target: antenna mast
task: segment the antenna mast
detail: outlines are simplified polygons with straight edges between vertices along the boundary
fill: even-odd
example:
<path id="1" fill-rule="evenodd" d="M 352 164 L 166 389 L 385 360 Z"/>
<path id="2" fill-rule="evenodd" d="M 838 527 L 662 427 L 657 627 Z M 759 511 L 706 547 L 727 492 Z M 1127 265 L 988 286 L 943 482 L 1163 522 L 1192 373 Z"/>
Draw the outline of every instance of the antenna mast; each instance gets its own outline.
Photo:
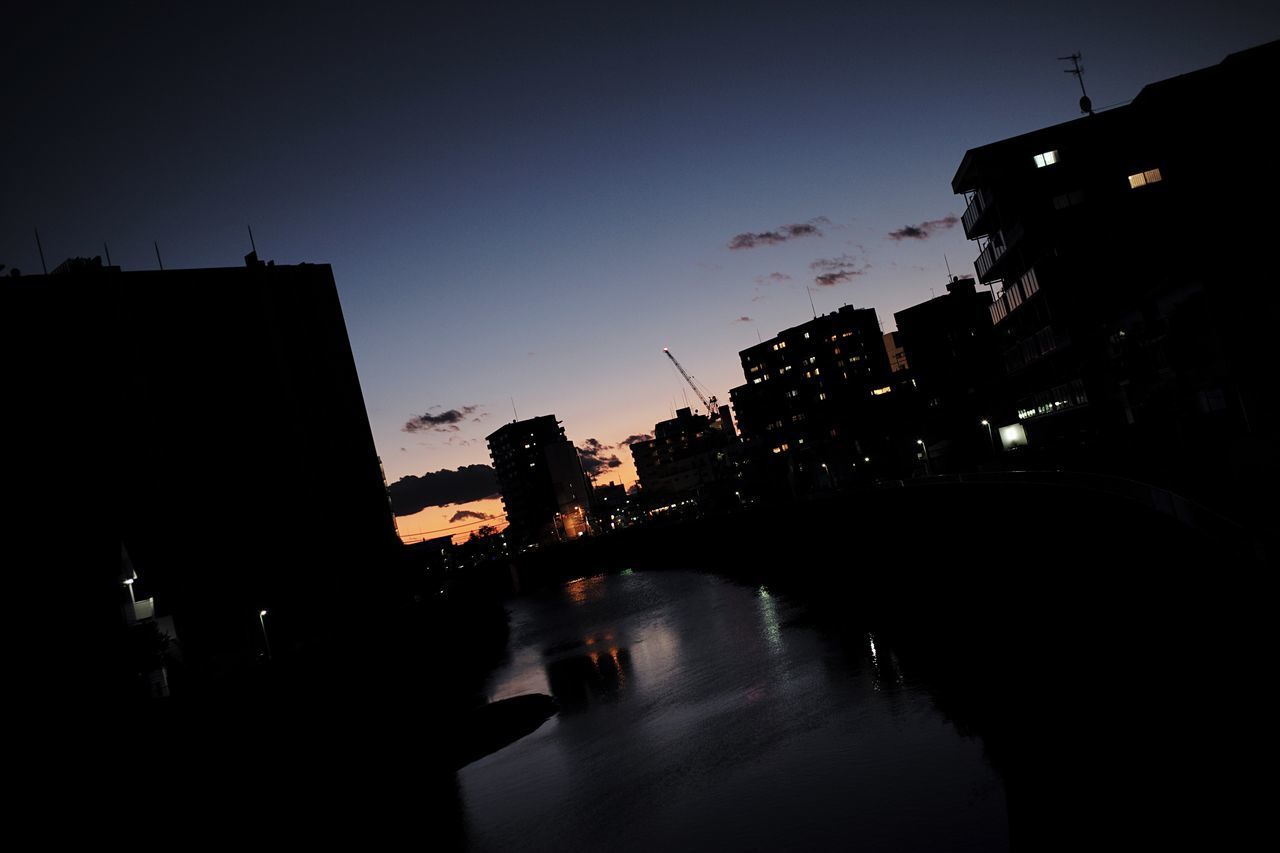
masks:
<path id="1" fill-rule="evenodd" d="M 1081 112 L 1089 115 L 1093 115 L 1093 110 L 1091 101 L 1087 95 L 1083 82 L 1083 73 L 1085 69 L 1080 66 L 1081 54 L 1077 52 L 1065 57 L 1058 57 L 1059 61 L 1071 61 L 1072 67 L 1068 69 L 1064 69 L 1064 72 L 1076 76 L 1079 83 L 1082 95 L 1079 102 Z"/>

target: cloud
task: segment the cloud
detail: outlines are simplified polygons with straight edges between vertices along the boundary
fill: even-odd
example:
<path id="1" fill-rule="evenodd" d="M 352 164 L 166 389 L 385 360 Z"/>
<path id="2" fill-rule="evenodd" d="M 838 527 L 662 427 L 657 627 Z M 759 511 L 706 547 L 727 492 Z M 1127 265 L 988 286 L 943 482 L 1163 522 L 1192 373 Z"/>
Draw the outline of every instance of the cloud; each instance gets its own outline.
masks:
<path id="1" fill-rule="evenodd" d="M 736 319 L 734 322 L 743 323 L 749 323 L 754 322 L 752 318 L 748 316 L 744 315 Z"/>
<path id="2" fill-rule="evenodd" d="M 814 279 L 815 284 L 824 287 L 828 287 L 850 281 L 855 277 L 863 274 L 869 268 L 869 264 L 864 259 L 852 256 L 846 253 L 837 258 L 815 260 L 810 265 L 810 269 L 818 273 Z"/>
<path id="3" fill-rule="evenodd" d="M 388 489 L 394 514 L 401 516 L 412 514 L 430 506 L 445 506 L 453 504 L 461 504 L 497 496 L 499 490 L 495 472 L 490 466 L 478 464 L 460 467 L 455 470 L 444 469 L 419 476 L 409 475 L 391 484 Z"/>
<path id="4" fill-rule="evenodd" d="M 762 285 L 766 284 L 787 282 L 792 280 L 792 276 L 781 272 L 773 272 L 769 274 L 757 276 L 753 279 L 756 284 Z"/>
<path id="5" fill-rule="evenodd" d="M 482 521 L 497 518 L 498 516 L 481 512 L 466 510 L 459 510 L 453 514 L 449 520 L 449 523 L 454 523 L 468 519 L 473 519 Z"/>
<path id="6" fill-rule="evenodd" d="M 764 245 L 776 245 L 796 238 L 814 236 L 822 237 L 823 233 L 818 226 L 831 224 L 827 217 L 817 217 L 807 222 L 783 225 L 773 230 L 764 232 L 745 232 L 734 236 L 727 245 L 732 250 L 749 249 Z"/>
<path id="7" fill-rule="evenodd" d="M 620 467 L 622 463 L 618 456 L 607 452 L 615 448 L 610 445 L 605 445 L 593 438 L 589 438 L 577 447 L 578 452 L 584 472 L 588 478 L 593 480 L 600 474 L 609 469 Z"/>
<path id="8" fill-rule="evenodd" d="M 650 434 L 634 434 L 621 441 L 618 446 L 629 446 L 638 443 L 652 440 L 653 436 Z"/>
<path id="9" fill-rule="evenodd" d="M 895 231 L 890 232 L 887 236 L 896 241 L 907 239 L 916 239 L 921 240 L 928 239 L 934 231 L 949 229 L 955 226 L 959 220 L 957 216 L 952 213 L 940 219 L 922 222 L 917 225 L 907 225 Z"/>
<path id="10" fill-rule="evenodd" d="M 478 405 L 468 405 L 458 409 L 451 409 L 434 415 L 426 413 L 412 417 L 402 428 L 404 432 L 413 433 L 422 431 L 439 432 L 459 431 L 458 424 L 476 414 L 481 413 L 471 420 L 476 422 L 485 416 Z"/>

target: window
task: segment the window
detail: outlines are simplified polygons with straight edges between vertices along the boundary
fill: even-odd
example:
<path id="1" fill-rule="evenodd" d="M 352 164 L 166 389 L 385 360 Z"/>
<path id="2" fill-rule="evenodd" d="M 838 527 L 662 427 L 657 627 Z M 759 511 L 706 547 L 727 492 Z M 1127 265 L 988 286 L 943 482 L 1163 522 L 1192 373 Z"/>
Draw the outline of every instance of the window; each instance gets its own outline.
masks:
<path id="1" fill-rule="evenodd" d="M 1153 169 L 1129 175 L 1128 177 L 1130 188 L 1135 189 L 1150 184 L 1162 181 L 1162 176 L 1158 168 Z"/>
<path id="2" fill-rule="evenodd" d="M 886 386 L 876 389 L 872 389 L 871 394 L 874 396 L 880 396 L 891 392 L 891 386 Z"/>
<path id="3" fill-rule="evenodd" d="M 1060 195 L 1053 199 L 1054 208 L 1059 210 L 1078 205 L 1083 202 L 1083 193 L 1080 189 L 1072 192 Z"/>
<path id="4" fill-rule="evenodd" d="M 1042 168 L 1056 163 L 1058 159 L 1058 150 L 1051 150 L 1034 156 L 1034 161 L 1037 168 Z"/>

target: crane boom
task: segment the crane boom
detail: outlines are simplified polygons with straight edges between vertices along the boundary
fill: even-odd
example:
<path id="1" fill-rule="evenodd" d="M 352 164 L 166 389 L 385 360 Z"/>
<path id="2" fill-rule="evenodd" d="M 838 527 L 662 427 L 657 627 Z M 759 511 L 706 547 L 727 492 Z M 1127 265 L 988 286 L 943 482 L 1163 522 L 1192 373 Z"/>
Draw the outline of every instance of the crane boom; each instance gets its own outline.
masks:
<path id="1" fill-rule="evenodd" d="M 714 395 L 708 396 L 685 369 L 668 348 L 664 347 L 663 351 L 672 362 L 706 408 L 708 416 L 711 420 L 717 420 L 719 413 L 716 405 L 717 401 Z"/>

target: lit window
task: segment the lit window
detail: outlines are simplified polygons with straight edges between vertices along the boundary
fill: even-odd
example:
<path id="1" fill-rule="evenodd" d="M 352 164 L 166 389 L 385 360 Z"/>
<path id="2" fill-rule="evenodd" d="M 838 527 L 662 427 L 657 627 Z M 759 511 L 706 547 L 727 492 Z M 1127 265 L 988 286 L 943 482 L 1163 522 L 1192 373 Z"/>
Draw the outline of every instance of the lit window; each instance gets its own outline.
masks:
<path id="1" fill-rule="evenodd" d="M 1158 182 L 1163 180 L 1159 168 L 1149 170 L 1129 175 L 1128 179 L 1131 188 L 1135 189 L 1149 184 Z"/>
<path id="2" fill-rule="evenodd" d="M 871 390 L 872 395 L 878 396 L 890 393 L 892 388 L 889 385 L 884 387 Z"/>
<path id="3" fill-rule="evenodd" d="M 1058 159 L 1058 153 L 1056 149 L 1033 156 L 1037 168 L 1042 168 L 1056 163 Z"/>

